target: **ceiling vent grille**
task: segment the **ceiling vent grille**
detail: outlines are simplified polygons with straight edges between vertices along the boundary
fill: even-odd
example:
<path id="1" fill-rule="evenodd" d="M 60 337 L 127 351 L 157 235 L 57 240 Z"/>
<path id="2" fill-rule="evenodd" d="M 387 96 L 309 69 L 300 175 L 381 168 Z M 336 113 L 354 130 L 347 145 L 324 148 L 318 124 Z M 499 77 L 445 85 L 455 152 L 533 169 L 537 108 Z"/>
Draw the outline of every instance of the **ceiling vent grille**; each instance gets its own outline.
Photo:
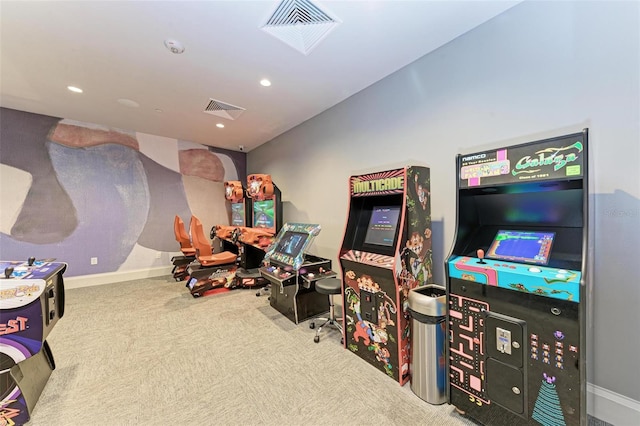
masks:
<path id="1" fill-rule="evenodd" d="M 317 5 L 308 0 L 283 0 L 277 7 L 265 24 L 262 27 L 263 30 L 306 55 L 340 23 L 339 20 L 331 16 Z"/>
<path id="2" fill-rule="evenodd" d="M 245 108 L 239 107 L 210 98 L 208 105 L 205 108 L 203 112 L 209 114 L 232 120 L 237 119 L 245 110 Z"/>

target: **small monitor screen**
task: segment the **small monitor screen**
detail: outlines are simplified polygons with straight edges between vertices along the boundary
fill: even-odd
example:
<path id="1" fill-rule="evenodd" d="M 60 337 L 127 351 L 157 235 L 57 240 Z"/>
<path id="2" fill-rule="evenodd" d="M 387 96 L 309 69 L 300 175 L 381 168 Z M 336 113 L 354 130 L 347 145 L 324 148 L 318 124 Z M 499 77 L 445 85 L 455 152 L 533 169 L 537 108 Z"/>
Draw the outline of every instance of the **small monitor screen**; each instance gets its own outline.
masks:
<path id="1" fill-rule="evenodd" d="M 274 203 L 273 198 L 269 200 L 259 201 L 253 201 L 253 228 L 275 228 L 275 214 Z"/>
<path id="2" fill-rule="evenodd" d="M 190 278 L 187 284 L 187 287 L 191 290 L 193 289 L 198 280 L 197 278 Z"/>
<path id="3" fill-rule="evenodd" d="M 309 234 L 291 231 L 286 231 L 278 243 L 275 251 L 288 256 L 295 257 L 299 255 L 305 243 L 309 237 Z"/>
<path id="4" fill-rule="evenodd" d="M 499 230 L 496 235 L 486 255 L 487 258 L 499 260 L 546 265 L 549 261 L 551 249 L 555 234 L 554 232 L 539 232 L 504 230 Z"/>
<path id="5" fill-rule="evenodd" d="M 364 242 L 366 244 L 388 247 L 392 247 L 395 240 L 398 224 L 400 217 L 400 206 L 374 206 L 372 211 L 365 237 Z"/>
<path id="6" fill-rule="evenodd" d="M 244 203 L 231 203 L 231 224 L 234 226 L 245 226 L 245 207 Z"/>

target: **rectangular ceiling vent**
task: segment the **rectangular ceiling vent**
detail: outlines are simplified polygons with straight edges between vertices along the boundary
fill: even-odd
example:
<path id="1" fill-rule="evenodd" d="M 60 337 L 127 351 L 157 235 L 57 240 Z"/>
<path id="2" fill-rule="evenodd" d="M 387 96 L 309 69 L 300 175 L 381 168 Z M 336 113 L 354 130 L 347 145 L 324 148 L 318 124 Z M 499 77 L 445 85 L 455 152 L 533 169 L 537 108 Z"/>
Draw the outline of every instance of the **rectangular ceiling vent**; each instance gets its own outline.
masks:
<path id="1" fill-rule="evenodd" d="M 267 21 L 261 28 L 268 33 L 277 38 L 306 55 L 339 24 L 341 23 L 338 19 L 330 15 L 327 11 L 320 8 L 319 6 L 308 0 L 283 0 L 276 8 Z"/>
<path id="2" fill-rule="evenodd" d="M 209 114 L 232 120 L 237 119 L 245 110 L 245 108 L 239 107 L 210 98 L 209 102 L 203 112 Z"/>

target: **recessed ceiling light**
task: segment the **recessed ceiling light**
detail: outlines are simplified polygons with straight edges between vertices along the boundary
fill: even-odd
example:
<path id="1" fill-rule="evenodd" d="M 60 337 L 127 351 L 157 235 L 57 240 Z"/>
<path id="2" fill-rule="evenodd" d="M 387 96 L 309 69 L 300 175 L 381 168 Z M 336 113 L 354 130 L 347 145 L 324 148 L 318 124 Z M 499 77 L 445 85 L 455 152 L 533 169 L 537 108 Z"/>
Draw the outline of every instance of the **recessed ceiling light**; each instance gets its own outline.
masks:
<path id="1" fill-rule="evenodd" d="M 66 88 L 71 91 L 77 93 L 83 93 L 83 90 L 77 87 L 73 86 L 69 86 Z"/>
<path id="2" fill-rule="evenodd" d="M 224 128 L 225 127 L 224 124 L 220 123 L 218 123 L 217 122 L 216 127 L 220 128 Z"/>
<path id="3" fill-rule="evenodd" d="M 121 98 L 116 101 L 122 105 L 133 108 L 138 108 L 140 105 L 136 102 L 132 100 L 124 98 Z"/>
<path id="4" fill-rule="evenodd" d="M 271 86 L 271 82 L 267 79 L 262 79 L 260 82 L 261 85 L 265 87 L 267 87 Z"/>

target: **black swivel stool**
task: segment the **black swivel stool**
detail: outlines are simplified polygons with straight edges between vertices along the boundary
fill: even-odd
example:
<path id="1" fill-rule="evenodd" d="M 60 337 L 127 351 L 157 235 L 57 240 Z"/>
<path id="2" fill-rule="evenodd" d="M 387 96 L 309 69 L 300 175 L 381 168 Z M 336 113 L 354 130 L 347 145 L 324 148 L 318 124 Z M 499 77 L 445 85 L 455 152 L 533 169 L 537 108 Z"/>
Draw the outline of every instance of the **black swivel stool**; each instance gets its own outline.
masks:
<path id="1" fill-rule="evenodd" d="M 317 281 L 315 284 L 315 290 L 319 293 L 328 295 L 329 299 L 330 309 L 328 318 L 318 317 L 320 318 L 314 318 L 310 324 L 310 328 L 314 330 L 316 321 L 324 321 L 317 330 L 314 338 L 314 342 L 318 343 L 320 339 L 320 332 L 325 325 L 333 326 L 341 332 L 341 343 L 344 343 L 342 318 L 337 318 L 335 314 L 335 306 L 333 300 L 333 295 L 339 295 L 342 291 L 342 285 L 340 279 L 334 278 L 328 278 Z"/>

